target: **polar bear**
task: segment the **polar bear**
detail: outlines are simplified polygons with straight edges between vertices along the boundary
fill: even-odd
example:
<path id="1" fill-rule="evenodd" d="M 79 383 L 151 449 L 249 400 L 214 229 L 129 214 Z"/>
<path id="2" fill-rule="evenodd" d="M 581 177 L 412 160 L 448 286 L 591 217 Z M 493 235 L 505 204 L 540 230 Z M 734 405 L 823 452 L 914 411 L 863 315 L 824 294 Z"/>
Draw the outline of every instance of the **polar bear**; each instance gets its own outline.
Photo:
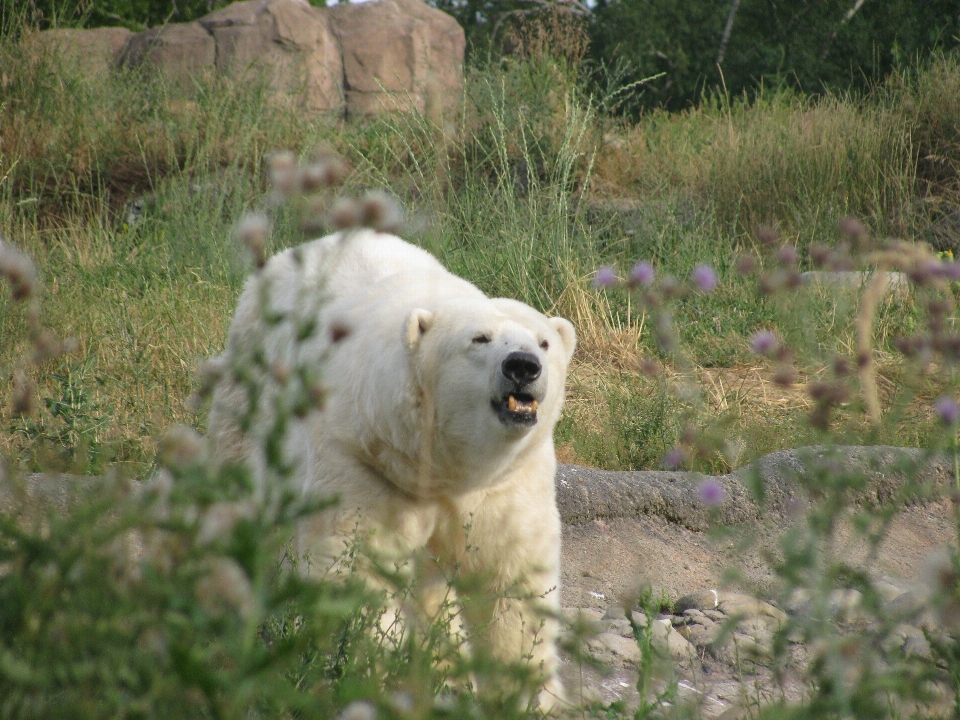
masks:
<path id="1" fill-rule="evenodd" d="M 269 495 L 271 483 L 292 482 L 306 497 L 338 500 L 301 528 L 296 542 L 315 567 L 330 568 L 359 531 L 373 553 L 400 563 L 420 552 L 439 568 L 458 568 L 481 582 L 476 597 L 459 598 L 471 643 L 480 642 L 503 661 L 529 660 L 543 683 L 538 705 L 548 711 L 562 696 L 555 642 L 559 607 L 560 520 L 555 500 L 553 430 L 562 409 L 566 373 L 576 342 L 574 327 L 565 318 L 547 317 L 519 301 L 489 298 L 472 284 L 448 272 L 432 255 L 392 235 L 363 230 L 332 235 L 274 256 L 243 290 L 222 359 L 227 370 L 215 390 L 208 428 L 217 457 L 248 463 L 262 496 Z M 283 433 L 283 456 L 291 471 L 281 478 L 265 450 L 278 435 L 277 406 L 290 409 Z M 305 411 L 302 399 L 322 395 L 322 409 Z"/>

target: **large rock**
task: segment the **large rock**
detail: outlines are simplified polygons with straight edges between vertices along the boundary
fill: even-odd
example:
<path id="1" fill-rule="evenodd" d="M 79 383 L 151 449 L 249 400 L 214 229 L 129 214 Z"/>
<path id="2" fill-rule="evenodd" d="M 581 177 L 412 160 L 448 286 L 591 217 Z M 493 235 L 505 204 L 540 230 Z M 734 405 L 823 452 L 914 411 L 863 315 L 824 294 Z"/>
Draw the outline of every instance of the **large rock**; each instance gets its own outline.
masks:
<path id="1" fill-rule="evenodd" d="M 124 49 L 120 60 L 122 64 L 129 67 L 144 66 L 159 71 L 169 80 L 180 83 L 189 83 L 194 77 L 213 71 L 215 67 L 216 49 L 214 39 L 198 22 L 164 25 L 132 36 Z"/>
<path id="2" fill-rule="evenodd" d="M 83 75 L 92 79 L 101 77 L 114 67 L 122 51 L 132 34 L 130 30 L 123 28 L 104 27 L 89 30 L 71 29 L 51 29 L 36 34 L 34 40 L 38 45 L 58 57 L 63 63 L 80 71 Z"/>
<path id="3" fill-rule="evenodd" d="M 238 78 L 255 78 L 262 74 L 273 90 L 298 98 L 307 109 L 324 112 L 341 111 L 343 107 L 342 63 L 337 41 L 331 31 L 327 13 L 311 6 L 304 0 L 244 0 L 212 13 L 199 20 L 199 24 L 212 35 L 216 48 L 216 66 L 219 71 Z"/>
<path id="4" fill-rule="evenodd" d="M 418 0 L 377 0 L 361 4 L 340 4 L 333 7 L 313 7 L 305 0 L 242 0 L 193 22 L 165 25 L 134 35 L 124 28 L 102 28 L 94 30 L 57 30 L 34 34 L 35 38 L 78 65 L 83 73 L 93 76 L 116 64 L 156 71 L 175 84 L 188 88 L 195 77 L 216 72 L 247 81 L 262 79 L 277 96 L 292 98 L 308 111 L 363 117 L 396 110 L 417 110 L 439 124 L 445 112 L 459 106 L 465 45 L 464 31 L 452 17 Z"/>
<path id="5" fill-rule="evenodd" d="M 329 9 L 333 30 L 340 41 L 343 55 L 347 117 L 374 115 L 386 111 L 415 109 L 438 121 L 445 106 L 452 109 L 459 101 L 465 43 L 464 31 L 451 16 L 430 7 L 420 0 L 375 0 L 359 4 L 339 4 Z"/>

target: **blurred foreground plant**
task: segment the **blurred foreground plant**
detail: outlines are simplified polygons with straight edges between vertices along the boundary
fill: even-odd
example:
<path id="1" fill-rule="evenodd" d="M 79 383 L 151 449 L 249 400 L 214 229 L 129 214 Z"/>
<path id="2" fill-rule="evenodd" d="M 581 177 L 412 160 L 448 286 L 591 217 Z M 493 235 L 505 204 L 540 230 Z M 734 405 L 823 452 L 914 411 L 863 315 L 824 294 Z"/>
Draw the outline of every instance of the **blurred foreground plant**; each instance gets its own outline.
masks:
<path id="1" fill-rule="evenodd" d="M 800 249 L 781 242 L 775 230 L 760 229 L 757 240 L 763 255 L 745 254 L 737 262 L 738 273 L 757 276 L 759 291 L 776 303 L 803 303 L 802 293 L 846 286 L 859 292 L 852 357 L 812 349 L 820 367 L 802 365 L 810 350 L 789 345 L 774 328 L 757 331 L 749 340 L 751 351 L 771 362 L 771 382 L 782 387 L 804 386 L 811 405 L 809 421 L 821 445 L 798 452 L 800 464 L 784 479 L 797 494 L 789 521 L 776 546 L 760 548 L 760 554 L 774 572 L 773 599 L 794 612 L 779 625 L 768 649 L 743 649 L 742 662 L 767 664 L 780 682 L 797 668 L 795 646 L 805 648 L 800 670 L 809 689 L 805 697 L 787 702 L 785 697 L 757 710 L 763 718 L 888 717 L 941 716 L 951 704 L 954 718 L 960 714 L 960 629 L 960 555 L 955 542 L 929 559 L 924 597 L 913 603 L 885 603 L 874 561 L 896 514 L 906 504 L 949 497 L 957 508 L 953 486 L 929 482 L 926 468 L 943 449 L 956 453 L 960 405 L 955 398 L 960 362 L 960 340 L 955 315 L 960 264 L 939 256 L 923 243 L 874 239 L 861 222 L 848 218 L 840 224 L 842 240 L 833 247 L 812 244 L 804 253 L 818 272 L 802 275 Z M 640 260 L 622 281 L 614 267 L 599 268 L 593 282 L 599 289 L 625 285 L 646 312 L 661 358 L 640 361 L 641 372 L 663 375 L 665 362 L 680 370 L 680 378 L 667 385 L 687 407 L 703 402 L 695 369 L 679 349 L 672 308 L 695 292 L 714 292 L 718 276 L 707 265 L 696 266 L 686 282 L 670 276 L 659 278 L 652 264 Z M 941 395 L 926 410 L 940 418 L 942 433 L 927 451 L 913 455 L 880 448 L 866 467 L 852 464 L 834 420 L 841 405 L 865 415 L 874 428 L 902 417 L 905 406 L 932 393 Z M 883 393 L 876 372 L 875 354 L 889 350 L 876 340 L 876 317 L 889 297 L 907 294 L 918 310 L 915 331 L 892 339 L 905 367 L 903 386 Z M 686 425 L 679 444 L 664 455 L 663 465 L 673 469 L 702 456 L 730 451 L 721 425 Z M 758 464 L 742 475 L 761 509 L 770 497 Z M 714 509 L 724 503 L 723 486 L 707 478 L 700 487 L 700 501 Z M 875 466 L 904 480 L 869 481 L 866 474 Z M 726 642 L 743 618 L 731 618 L 714 644 Z M 902 640 L 909 631 L 926 639 L 926 651 Z M 726 569 L 731 582 L 742 587 L 749 581 L 735 568 Z M 864 550 L 850 555 L 851 535 Z M 960 513 L 954 515 L 960 533 Z"/>

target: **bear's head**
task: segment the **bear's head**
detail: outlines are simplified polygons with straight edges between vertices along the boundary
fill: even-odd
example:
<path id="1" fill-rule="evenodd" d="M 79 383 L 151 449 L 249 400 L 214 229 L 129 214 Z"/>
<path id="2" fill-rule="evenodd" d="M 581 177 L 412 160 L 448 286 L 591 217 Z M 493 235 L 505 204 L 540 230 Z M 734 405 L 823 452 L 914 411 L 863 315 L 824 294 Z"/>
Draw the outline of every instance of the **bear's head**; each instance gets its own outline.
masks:
<path id="1" fill-rule="evenodd" d="M 470 298 L 445 302 L 431 310 L 415 309 L 407 315 L 402 336 L 421 387 L 426 389 L 434 420 L 433 464 L 440 476 L 460 475 L 460 490 L 491 483 L 523 453 L 544 446 L 552 454 L 552 431 L 562 409 L 567 368 L 577 341 L 572 323 L 560 317 L 547 317 L 521 302 L 505 299 Z"/>

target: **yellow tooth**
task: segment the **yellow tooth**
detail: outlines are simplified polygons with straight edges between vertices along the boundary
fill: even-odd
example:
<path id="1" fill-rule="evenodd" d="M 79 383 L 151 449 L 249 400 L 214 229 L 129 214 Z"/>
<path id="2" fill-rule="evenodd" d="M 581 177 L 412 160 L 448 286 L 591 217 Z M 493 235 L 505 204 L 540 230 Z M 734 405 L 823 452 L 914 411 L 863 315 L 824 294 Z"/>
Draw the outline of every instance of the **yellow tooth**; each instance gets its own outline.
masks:
<path id="1" fill-rule="evenodd" d="M 511 412 L 515 412 L 517 409 L 517 402 L 513 395 L 508 397 L 508 408 Z"/>
<path id="2" fill-rule="evenodd" d="M 531 403 L 531 412 L 535 412 L 537 410 L 538 406 L 538 402 L 534 399 Z"/>

